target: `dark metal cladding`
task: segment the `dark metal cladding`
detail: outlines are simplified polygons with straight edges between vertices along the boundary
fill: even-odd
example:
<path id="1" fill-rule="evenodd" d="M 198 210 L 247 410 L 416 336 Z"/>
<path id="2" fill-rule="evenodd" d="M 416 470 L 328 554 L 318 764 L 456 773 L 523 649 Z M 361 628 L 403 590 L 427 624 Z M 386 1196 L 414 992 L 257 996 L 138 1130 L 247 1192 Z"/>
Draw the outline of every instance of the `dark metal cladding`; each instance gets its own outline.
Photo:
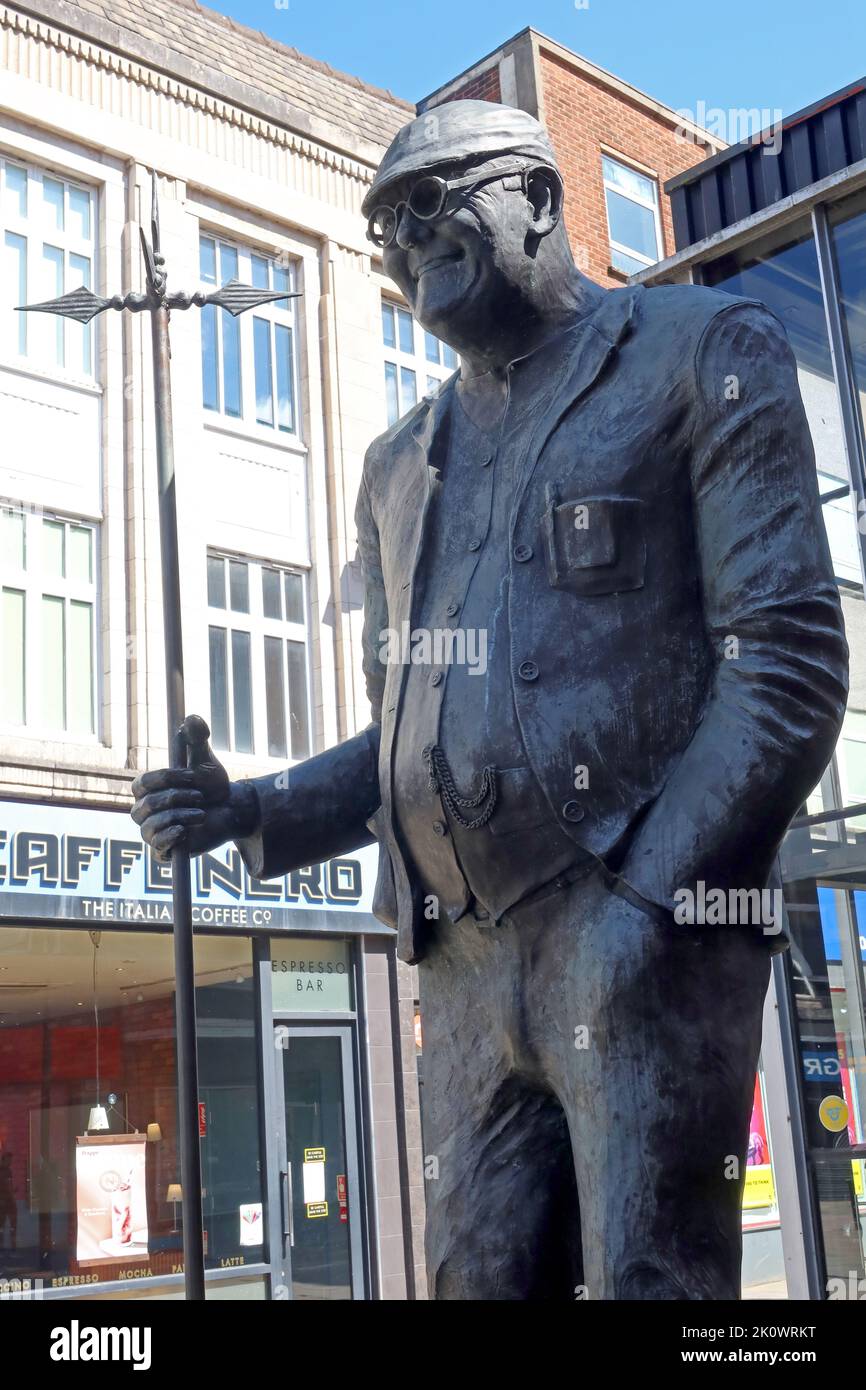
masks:
<path id="1" fill-rule="evenodd" d="M 682 250 L 866 158 L 866 78 L 785 119 L 776 131 L 772 127 L 715 155 L 668 181 L 664 187 L 671 200 L 676 250 Z"/>

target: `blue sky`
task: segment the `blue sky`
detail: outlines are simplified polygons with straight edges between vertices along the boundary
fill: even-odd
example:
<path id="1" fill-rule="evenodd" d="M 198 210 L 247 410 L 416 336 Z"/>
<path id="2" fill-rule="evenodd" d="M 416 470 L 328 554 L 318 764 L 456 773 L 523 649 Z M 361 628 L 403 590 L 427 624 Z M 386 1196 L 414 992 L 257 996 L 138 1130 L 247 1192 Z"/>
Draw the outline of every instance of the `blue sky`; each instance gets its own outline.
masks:
<path id="1" fill-rule="evenodd" d="M 866 0 L 726 0 L 588 0 L 588 8 L 577 8 L 572 0 L 412 0 L 218 0 L 210 6 L 295 48 L 413 101 L 425 95 L 529 24 L 676 109 L 757 108 L 788 114 L 866 75 Z"/>

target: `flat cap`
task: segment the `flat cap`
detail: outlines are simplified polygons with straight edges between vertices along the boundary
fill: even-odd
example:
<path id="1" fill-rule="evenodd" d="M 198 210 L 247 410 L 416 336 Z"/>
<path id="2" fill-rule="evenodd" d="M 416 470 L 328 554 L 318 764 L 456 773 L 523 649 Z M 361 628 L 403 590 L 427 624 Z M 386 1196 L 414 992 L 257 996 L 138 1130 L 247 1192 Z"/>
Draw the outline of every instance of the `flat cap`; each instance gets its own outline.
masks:
<path id="1" fill-rule="evenodd" d="M 536 119 L 522 109 L 487 101 L 461 100 L 443 104 L 423 113 L 400 129 L 385 153 L 362 205 L 363 214 L 367 217 L 380 200 L 383 188 L 396 180 L 432 169 L 441 164 L 473 158 L 488 159 L 501 154 L 514 154 L 558 167 L 552 145 L 545 129 Z"/>

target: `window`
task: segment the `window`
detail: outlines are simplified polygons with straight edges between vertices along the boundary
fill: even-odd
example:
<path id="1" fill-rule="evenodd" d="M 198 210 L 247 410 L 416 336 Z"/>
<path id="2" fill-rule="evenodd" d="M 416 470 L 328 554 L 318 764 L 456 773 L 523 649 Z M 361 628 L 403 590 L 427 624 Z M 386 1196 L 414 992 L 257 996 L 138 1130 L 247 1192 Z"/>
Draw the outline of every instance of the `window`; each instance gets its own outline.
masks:
<path id="1" fill-rule="evenodd" d="M 87 931 L 4 925 L 0 937 L 0 977 L 6 984 L 0 1018 L 0 1289 L 17 1277 L 73 1297 L 87 1292 L 86 1285 L 173 1275 L 183 1260 L 182 1244 L 172 935 L 141 931 Z M 262 1203 L 252 944 L 248 938 L 197 934 L 194 947 L 200 1108 L 207 1133 L 201 1147 L 207 1268 L 257 1263 L 263 1251 L 242 1239 L 240 1218 L 248 1204 Z M 122 1159 L 131 1229 L 122 1243 L 115 1235 L 111 1198 Z M 87 1153 L 80 1153 L 94 1107 L 103 1107 L 107 1131 L 91 1134 Z"/>
<path id="2" fill-rule="evenodd" d="M 305 575 L 276 565 L 210 553 L 207 559 L 211 724 L 214 748 L 265 757 L 303 759 L 310 754 L 309 680 Z"/>
<path id="3" fill-rule="evenodd" d="M 812 437 L 818 471 L 820 496 L 824 498 L 823 515 L 837 579 L 860 583 L 859 544 L 851 495 L 846 490 L 849 478 L 840 407 L 836 387 L 817 254 L 809 220 L 803 220 L 760 238 L 741 250 L 703 266 L 703 283 L 764 304 L 782 321 L 797 364 L 799 386 Z"/>
<path id="4" fill-rule="evenodd" d="M 384 353 L 385 392 L 387 424 L 391 425 L 416 404 L 419 398 L 419 381 L 422 385 L 420 395 L 432 392 L 458 367 L 458 359 L 453 350 L 415 323 L 409 311 L 384 299 L 381 306 Z"/>
<path id="5" fill-rule="evenodd" d="M 37 168 L 0 158 L 0 228 L 2 232 L 2 274 L 0 280 L 0 348 L 4 356 L 89 377 L 93 374 L 92 327 L 56 315 L 14 313 L 15 306 L 52 299 L 83 285 L 91 289 L 95 249 L 95 192 Z"/>
<path id="6" fill-rule="evenodd" d="M 635 273 L 659 260 L 662 248 L 657 181 L 603 155 L 602 164 L 611 253 L 611 263 L 613 267 L 627 274 Z"/>
<path id="7" fill-rule="evenodd" d="M 841 798 L 843 806 L 857 805 L 866 802 L 866 713 L 850 707 L 846 712 L 841 736 L 837 748 L 837 756 Z M 857 829 L 863 829 L 863 817 L 848 822 Z"/>
<path id="8" fill-rule="evenodd" d="M 264 304 L 237 318 L 215 306 L 204 306 L 201 317 L 202 339 L 202 388 L 204 409 L 279 434 L 297 436 L 297 331 L 293 299 Z M 296 279 L 295 267 L 283 265 L 275 259 L 206 234 L 200 237 L 200 276 L 206 291 L 234 279 L 265 290 L 294 292 Z"/>
<path id="9" fill-rule="evenodd" d="M 864 253 L 866 249 L 866 198 L 861 190 L 827 210 L 837 277 L 838 293 L 852 381 L 862 428 L 866 430 L 866 332 L 864 328 L 864 308 L 866 304 L 866 272 L 864 268 Z M 858 517 L 858 527 L 863 528 L 862 517 Z"/>
<path id="10" fill-rule="evenodd" d="M 6 727 L 31 726 L 44 734 L 92 735 L 95 731 L 95 528 L 88 524 L 9 507 L 0 510 L 0 650 L 2 657 L 0 680 L 0 724 Z"/>

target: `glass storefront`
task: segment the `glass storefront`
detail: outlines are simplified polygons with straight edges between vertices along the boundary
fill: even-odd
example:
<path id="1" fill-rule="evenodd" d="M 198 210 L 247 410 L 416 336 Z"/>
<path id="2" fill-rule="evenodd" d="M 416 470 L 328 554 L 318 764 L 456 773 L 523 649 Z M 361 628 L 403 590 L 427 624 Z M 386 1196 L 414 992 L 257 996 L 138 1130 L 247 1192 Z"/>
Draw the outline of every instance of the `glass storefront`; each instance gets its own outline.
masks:
<path id="1" fill-rule="evenodd" d="M 863 1278 L 866 1249 L 866 1186 L 864 1180 L 866 1097 L 866 1049 L 864 1045 L 864 994 L 866 987 L 866 822 L 862 816 L 834 818 L 833 813 L 804 818 L 789 831 L 782 859 L 791 943 L 789 971 L 796 1013 L 799 1071 L 797 1080 L 805 1124 L 809 1178 L 818 1215 L 826 1280 L 842 1280 L 844 1287 Z"/>
<path id="2" fill-rule="evenodd" d="M 172 937 L 164 933 L 4 926 L 0 937 L 0 1280 L 41 1280 L 45 1289 L 64 1289 L 182 1273 L 182 1190 L 179 1177 Z M 262 1206 L 252 952 L 250 938 L 198 936 L 195 946 L 200 1078 L 199 1104 L 207 1268 L 223 1270 L 262 1262 Z M 256 1242 L 250 1241 L 249 1212 L 258 1212 Z"/>
<path id="3" fill-rule="evenodd" d="M 815 450 L 821 495 L 828 495 L 849 483 L 848 468 L 815 240 L 808 218 L 749 245 L 745 250 L 702 267 L 703 283 L 730 293 L 763 302 L 783 321 L 796 360 L 799 384 Z M 823 511 L 838 579 L 860 584 L 861 574 L 851 495 L 829 499 Z"/>
<path id="4" fill-rule="evenodd" d="M 787 1291 L 780 1228 L 780 1220 L 775 1177 L 772 1132 L 768 1117 L 766 1082 L 763 1065 L 759 1059 L 750 1125 L 743 1199 L 743 1251 L 742 1284 L 743 1296 L 751 1298 L 784 1298 Z"/>
<path id="5" fill-rule="evenodd" d="M 26 1287 L 74 1296 L 182 1298 L 182 1189 L 179 1172 L 172 937 L 169 933 L 0 924 L 0 1289 Z M 368 1296 L 364 1140 L 355 998 L 356 959 L 351 940 L 329 937 L 259 938 L 198 934 L 195 951 L 203 1216 L 209 1298 L 357 1299 Z"/>
<path id="6" fill-rule="evenodd" d="M 862 495 L 866 390 L 866 195 L 858 193 L 700 268 L 703 283 L 765 302 L 784 323 L 797 363 L 801 390 L 814 444 L 824 519 L 839 587 L 851 657 L 849 700 L 842 733 L 828 769 L 786 838 L 781 864 L 791 948 L 784 958 L 784 977 L 794 1026 L 788 1091 L 805 1135 L 804 1179 L 817 1250 L 816 1291 L 833 1298 L 856 1297 L 866 1250 L 866 1008 L 866 624 L 861 555 L 865 518 L 854 499 Z"/>
<path id="7" fill-rule="evenodd" d="M 182 1298 L 184 1193 L 180 1175 L 173 941 L 165 876 L 121 813 L 6 803 L 0 837 L 0 1297 L 30 1289 L 37 1298 Z M 389 1133 L 396 1130 L 396 1104 L 383 1059 L 391 1045 L 386 943 L 364 944 L 367 936 L 389 935 L 369 914 L 376 852 L 331 861 L 266 884 L 248 877 L 233 846 L 197 861 L 194 869 L 195 969 L 199 1085 L 198 1102 L 207 1298 L 336 1300 L 369 1298 L 372 1284 L 369 1187 L 375 1163 L 368 1112 L 372 1093 Z M 396 1142 L 379 1139 L 380 1159 L 398 1170 Z M 374 979 L 365 978 L 366 959 L 377 961 Z"/>
<path id="8" fill-rule="evenodd" d="M 828 210 L 828 221 L 847 351 L 848 363 L 858 406 L 861 426 L 866 427 L 866 321 L 866 194 L 861 192 L 840 202 Z"/>

